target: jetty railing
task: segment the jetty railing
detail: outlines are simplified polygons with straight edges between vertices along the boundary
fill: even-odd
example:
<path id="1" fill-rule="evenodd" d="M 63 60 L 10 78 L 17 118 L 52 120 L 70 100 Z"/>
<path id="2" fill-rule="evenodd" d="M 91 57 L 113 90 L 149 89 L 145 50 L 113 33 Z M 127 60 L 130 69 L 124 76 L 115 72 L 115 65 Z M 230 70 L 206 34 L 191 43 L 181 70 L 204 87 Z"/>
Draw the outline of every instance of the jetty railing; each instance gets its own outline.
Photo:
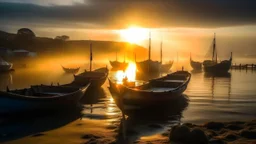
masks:
<path id="1" fill-rule="evenodd" d="M 252 70 L 256 70 L 256 64 L 243 64 L 235 65 L 237 64 L 232 64 L 231 69 L 236 69 L 243 70 L 247 70 L 251 69 Z"/>

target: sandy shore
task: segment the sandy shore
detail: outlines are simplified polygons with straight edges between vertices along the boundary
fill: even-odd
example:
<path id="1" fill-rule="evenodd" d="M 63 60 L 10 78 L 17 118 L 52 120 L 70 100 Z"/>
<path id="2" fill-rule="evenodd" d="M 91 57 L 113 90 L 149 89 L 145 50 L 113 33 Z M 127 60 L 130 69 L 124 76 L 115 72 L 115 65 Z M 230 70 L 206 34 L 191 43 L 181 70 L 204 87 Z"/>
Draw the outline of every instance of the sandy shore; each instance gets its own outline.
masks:
<path id="1" fill-rule="evenodd" d="M 186 123 L 170 127 L 162 133 L 146 136 L 141 135 L 146 135 L 139 126 L 135 126 L 138 130 L 129 128 L 129 125 L 124 124 L 120 118 L 110 121 L 106 120 L 103 124 L 102 120 L 77 119 L 70 123 L 59 128 L 48 131 L 41 132 L 28 134 L 27 136 L 22 137 L 15 140 L 7 141 L 4 143 L 11 144 L 18 144 L 22 143 L 27 144 L 53 144 L 57 143 L 66 144 L 116 144 L 114 143 L 123 144 L 135 143 L 150 144 L 148 143 L 155 144 L 163 143 L 168 144 L 213 144 L 256 144 L 256 120 L 245 122 L 236 121 L 234 122 L 209 122 L 201 125 L 197 125 L 190 123 Z M 154 130 L 161 129 L 161 126 L 156 124 L 147 125 L 148 133 L 150 129 Z"/>

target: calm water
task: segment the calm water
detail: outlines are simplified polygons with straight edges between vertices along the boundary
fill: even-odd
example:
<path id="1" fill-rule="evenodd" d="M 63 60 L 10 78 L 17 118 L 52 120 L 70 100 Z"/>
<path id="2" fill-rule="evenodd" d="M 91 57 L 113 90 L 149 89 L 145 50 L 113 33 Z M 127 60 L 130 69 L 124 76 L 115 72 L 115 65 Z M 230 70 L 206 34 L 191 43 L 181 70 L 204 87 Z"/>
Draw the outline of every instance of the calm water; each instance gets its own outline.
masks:
<path id="1" fill-rule="evenodd" d="M 82 112 L 82 118 L 69 119 L 62 125 L 57 122 L 58 124 L 53 125 L 52 120 L 46 119 L 34 120 L 39 121 L 32 126 L 22 124 L 23 127 L 16 123 L 15 124 L 11 123 L 7 125 L 1 126 L 0 131 L 2 141 L 7 141 L 12 139 L 16 139 L 42 132 L 55 129 L 61 131 L 64 129 L 69 129 L 63 132 L 69 134 L 83 132 L 90 127 L 92 133 L 99 131 L 109 133 L 110 140 L 115 139 L 122 144 L 124 133 L 126 136 L 126 141 L 132 142 L 137 141 L 145 141 L 157 139 L 160 140 L 166 138 L 164 132 L 176 123 L 191 122 L 201 124 L 210 121 L 248 120 L 255 119 L 256 117 L 256 71 L 232 70 L 229 74 L 225 75 L 217 76 L 208 75 L 203 72 L 192 72 L 192 77 L 187 89 L 181 99 L 182 103 L 180 114 L 174 115 L 170 115 L 168 118 L 159 120 L 147 120 L 127 118 L 126 122 L 122 121 L 122 114 L 116 106 L 107 87 L 109 86 L 107 81 L 99 91 L 89 93 L 82 101 L 84 108 Z M 62 84 L 72 81 L 73 76 L 69 74 L 64 74 L 61 69 L 59 69 L 53 72 L 52 71 L 25 69 L 21 69 L 12 73 L 0 74 L 0 89 L 5 90 L 7 85 L 11 89 L 28 87 L 33 84 L 49 84 L 53 82 L 55 84 L 58 82 Z M 19 131 L 19 130 L 25 127 L 31 130 L 26 133 Z M 76 125 L 82 125 L 80 129 L 76 127 L 72 127 L 71 122 L 76 123 Z M 46 129 L 41 128 L 42 123 L 49 124 Z M 115 75 L 113 71 L 110 75 L 111 76 Z M 59 117 L 62 120 L 67 118 Z"/>

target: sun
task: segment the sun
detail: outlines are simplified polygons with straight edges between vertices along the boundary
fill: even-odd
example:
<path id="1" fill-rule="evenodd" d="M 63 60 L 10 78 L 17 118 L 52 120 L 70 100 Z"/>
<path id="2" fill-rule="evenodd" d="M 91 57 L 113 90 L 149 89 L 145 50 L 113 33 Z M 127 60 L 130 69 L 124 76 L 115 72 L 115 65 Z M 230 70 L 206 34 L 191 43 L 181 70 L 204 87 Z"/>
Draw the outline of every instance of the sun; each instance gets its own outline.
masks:
<path id="1" fill-rule="evenodd" d="M 130 27 L 126 29 L 120 30 L 120 35 L 123 40 L 131 43 L 138 43 L 146 39 L 147 39 L 148 35 L 148 33 L 149 33 L 147 29 L 145 28 L 136 27 L 132 26 L 133 27 Z"/>

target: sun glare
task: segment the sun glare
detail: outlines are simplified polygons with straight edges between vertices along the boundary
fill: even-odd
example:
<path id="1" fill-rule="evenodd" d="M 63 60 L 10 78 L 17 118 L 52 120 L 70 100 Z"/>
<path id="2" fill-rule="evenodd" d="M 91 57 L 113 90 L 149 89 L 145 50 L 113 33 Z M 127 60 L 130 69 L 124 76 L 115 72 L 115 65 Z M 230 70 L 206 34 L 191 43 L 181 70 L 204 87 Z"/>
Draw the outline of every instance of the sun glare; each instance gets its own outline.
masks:
<path id="1" fill-rule="evenodd" d="M 131 27 L 127 29 L 125 29 L 120 31 L 120 35 L 123 40 L 131 43 L 137 43 L 142 41 L 143 40 L 147 39 L 148 35 L 148 30 L 144 28 L 135 27 Z"/>
<path id="2" fill-rule="evenodd" d="M 121 84 L 124 78 L 127 78 L 129 82 L 135 81 L 136 77 L 136 64 L 134 63 L 129 63 L 129 64 L 125 71 L 120 70 L 116 72 L 115 79 L 116 77 L 117 82 Z"/>

